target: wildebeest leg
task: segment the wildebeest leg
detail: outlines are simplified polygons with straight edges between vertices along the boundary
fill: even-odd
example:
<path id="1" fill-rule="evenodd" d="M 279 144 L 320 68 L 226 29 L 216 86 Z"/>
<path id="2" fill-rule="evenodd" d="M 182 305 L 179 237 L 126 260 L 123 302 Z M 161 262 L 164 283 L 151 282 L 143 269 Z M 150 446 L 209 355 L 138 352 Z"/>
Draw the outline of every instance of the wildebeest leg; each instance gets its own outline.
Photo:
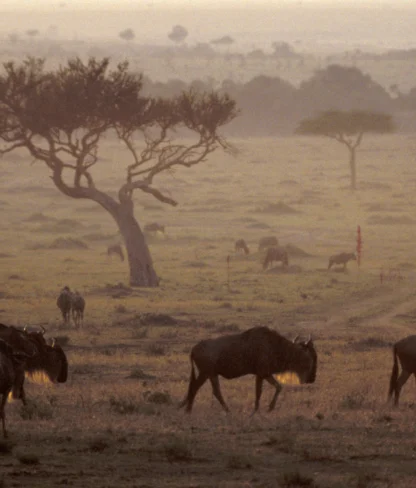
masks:
<path id="1" fill-rule="evenodd" d="M 208 378 L 206 375 L 200 374 L 196 379 L 195 381 L 192 381 L 189 387 L 189 390 L 187 398 L 187 402 L 186 411 L 190 413 L 192 409 L 193 403 L 196 395 L 199 389 L 201 388 Z"/>
<path id="2" fill-rule="evenodd" d="M 222 406 L 225 411 L 229 413 L 229 409 L 224 400 L 220 389 L 219 379 L 218 376 L 214 376 L 209 378 L 211 383 L 214 396 L 215 396 Z"/>
<path id="3" fill-rule="evenodd" d="M 255 404 L 254 409 L 251 415 L 252 416 L 258 411 L 262 392 L 263 378 L 256 376 L 255 383 Z"/>
<path id="4" fill-rule="evenodd" d="M 271 375 L 265 378 L 271 385 L 275 387 L 276 390 L 271 402 L 269 406 L 269 411 L 273 410 L 275 406 L 278 396 L 282 388 L 282 387 L 278 381 Z"/>
<path id="5" fill-rule="evenodd" d="M 4 393 L 3 394 L 0 406 L 0 413 L 2 421 L 2 427 L 4 439 L 8 437 L 5 425 L 5 406 L 9 392 L 8 391 Z"/>
<path id="6" fill-rule="evenodd" d="M 398 406 L 400 392 L 402 388 L 410 376 L 409 372 L 403 369 L 399 377 L 395 386 L 395 397 L 394 404 Z"/>

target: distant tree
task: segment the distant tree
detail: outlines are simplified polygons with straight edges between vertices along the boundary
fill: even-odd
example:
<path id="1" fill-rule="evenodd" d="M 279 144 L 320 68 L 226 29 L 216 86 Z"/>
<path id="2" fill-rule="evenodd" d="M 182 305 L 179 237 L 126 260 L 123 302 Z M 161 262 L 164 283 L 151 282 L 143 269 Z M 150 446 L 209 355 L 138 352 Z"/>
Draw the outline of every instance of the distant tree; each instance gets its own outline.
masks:
<path id="1" fill-rule="evenodd" d="M 188 35 L 188 32 L 186 28 L 180 25 L 174 25 L 170 33 L 168 34 L 168 38 L 172 41 L 176 43 L 180 43 L 184 41 Z"/>
<path id="2" fill-rule="evenodd" d="M 119 35 L 120 38 L 127 41 L 131 41 L 135 38 L 135 34 L 131 27 L 120 32 Z"/>
<path id="3" fill-rule="evenodd" d="M 39 35 L 39 30 L 37 29 L 29 29 L 26 31 L 26 35 L 32 38 L 33 38 Z"/>
<path id="4" fill-rule="evenodd" d="M 237 115 L 236 104 L 227 94 L 209 93 L 196 93 L 190 90 L 170 98 L 152 98 L 142 94 L 142 75 L 129 71 L 127 62 L 121 63 L 114 69 L 109 69 L 109 59 L 98 60 L 91 58 L 85 63 L 77 58 L 51 71 L 46 71 L 44 60 L 30 58 L 19 64 L 8 62 L 0 74 L 0 156 L 18 149 L 26 149 L 34 160 L 42 161 L 49 170 L 52 181 L 59 191 L 68 197 L 94 201 L 112 216 L 118 227 L 126 246 L 132 286 L 158 286 L 158 280 L 143 233 L 134 214 L 133 192 L 140 190 L 166 204 L 177 205 L 176 200 L 155 187 L 155 181 L 159 175 L 177 168 L 190 168 L 205 161 L 210 154 L 219 148 L 229 151 L 230 147 L 218 131 Z M 99 145 L 104 138 L 114 134 L 126 149 L 127 161 L 119 170 L 124 177 L 116 197 L 99 188 L 98 170 L 100 166 Z M 186 139 L 180 138 L 181 131 L 186 133 Z"/>
<path id="5" fill-rule="evenodd" d="M 346 145 L 349 152 L 349 162 L 351 178 L 351 189 L 356 190 L 356 153 L 357 149 L 360 144 L 365 133 L 373 133 L 382 134 L 394 132 L 394 126 L 392 120 L 392 116 L 388 114 L 374 112 L 356 111 L 342 112 L 344 111 L 326 111 L 315 117 L 302 120 L 296 129 L 296 133 L 307 135 L 315 135 L 326 136 Z"/>
<path id="6" fill-rule="evenodd" d="M 218 45 L 230 46 L 231 45 L 235 42 L 233 38 L 228 35 L 226 35 L 212 40 L 211 39 L 211 44 Z"/>
<path id="7" fill-rule="evenodd" d="M 276 41 L 272 43 L 273 53 L 273 55 L 277 57 L 290 58 L 296 57 L 297 58 L 301 56 L 295 52 L 293 48 L 289 43 L 282 41 Z"/>

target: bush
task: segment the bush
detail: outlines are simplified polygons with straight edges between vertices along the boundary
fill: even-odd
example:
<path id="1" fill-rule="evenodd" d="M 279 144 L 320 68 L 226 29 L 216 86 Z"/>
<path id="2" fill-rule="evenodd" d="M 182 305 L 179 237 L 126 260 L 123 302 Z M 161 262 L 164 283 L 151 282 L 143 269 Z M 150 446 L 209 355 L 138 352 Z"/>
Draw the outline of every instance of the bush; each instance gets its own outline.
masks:
<path id="1" fill-rule="evenodd" d="M 192 460 L 192 451 L 188 441 L 180 437 L 174 436 L 165 443 L 164 450 L 165 454 L 169 462 L 184 462 Z"/>
<path id="2" fill-rule="evenodd" d="M 53 409 L 50 403 L 49 404 L 45 402 L 31 399 L 26 405 L 22 406 L 20 410 L 20 415 L 23 420 L 34 420 L 38 419 L 43 420 L 48 420 L 52 419 L 54 414 Z"/>

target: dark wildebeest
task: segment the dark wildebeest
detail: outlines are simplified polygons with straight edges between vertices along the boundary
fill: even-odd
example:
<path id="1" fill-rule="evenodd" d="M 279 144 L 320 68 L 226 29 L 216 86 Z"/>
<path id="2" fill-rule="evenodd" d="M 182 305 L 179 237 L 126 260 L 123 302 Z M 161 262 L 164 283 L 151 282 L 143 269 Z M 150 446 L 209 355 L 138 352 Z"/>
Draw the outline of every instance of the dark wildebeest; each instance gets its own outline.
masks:
<path id="1" fill-rule="evenodd" d="M 393 365 L 390 382 L 388 397 L 390 399 L 394 392 L 394 404 L 397 405 L 399 400 L 400 391 L 412 373 L 416 377 L 416 335 L 411 335 L 397 342 L 393 346 Z M 398 362 L 399 360 L 402 370 L 400 376 L 398 376 L 399 370 Z"/>
<path id="2" fill-rule="evenodd" d="M 108 246 L 107 251 L 107 255 L 111 257 L 114 254 L 119 256 L 121 261 L 124 261 L 125 259 L 123 250 L 121 245 L 119 244 L 114 245 Z"/>
<path id="3" fill-rule="evenodd" d="M 249 249 L 244 239 L 240 239 L 235 242 L 235 252 L 244 252 L 247 256 L 249 253 Z"/>
<path id="4" fill-rule="evenodd" d="M 346 253 L 344 252 L 339 254 L 331 256 L 329 259 L 328 270 L 333 266 L 331 265 L 343 265 L 343 268 L 345 271 L 347 263 L 351 260 L 356 260 L 356 255 L 353 253 Z"/>
<path id="5" fill-rule="evenodd" d="M 281 261 L 283 266 L 288 266 L 289 262 L 288 255 L 287 251 L 283 248 L 277 247 L 271 247 L 273 248 L 268 248 L 263 263 L 263 269 L 267 269 L 269 265 L 270 263 L 270 265 L 275 261 Z"/>
<path id="6" fill-rule="evenodd" d="M 153 233 L 160 232 L 165 233 L 165 226 L 160 224 L 156 222 L 151 223 L 145 224 L 144 229 L 145 232 Z"/>
<path id="7" fill-rule="evenodd" d="M 75 291 L 72 295 L 72 316 L 74 323 L 77 329 L 80 325 L 83 325 L 83 319 L 85 307 L 85 299 L 81 296 L 79 292 Z"/>
<path id="8" fill-rule="evenodd" d="M 67 381 L 68 365 L 66 355 L 62 349 L 54 340 L 52 345 L 48 345 L 44 337 L 45 330 L 42 326 L 41 331 L 28 331 L 27 327 L 23 331 L 11 326 L 0 324 L 0 338 L 16 351 L 26 355 L 27 359 L 24 365 L 24 370 L 25 374 L 20 378 L 20 382 L 14 390 L 14 398 L 20 398 L 25 405 L 26 399 L 24 389 L 24 377 L 26 376 L 35 381 L 48 381 L 54 383 L 62 383 Z"/>
<path id="9" fill-rule="evenodd" d="M 273 375 L 278 373 L 293 372 L 298 375 L 300 383 L 314 383 L 317 369 L 317 355 L 311 340 L 300 342 L 291 341 L 267 327 L 254 327 L 242 333 L 224 336 L 214 339 L 203 340 L 193 347 L 190 354 L 191 366 L 191 372 L 188 390 L 186 398 L 181 402 L 180 407 L 186 406 L 186 411 L 191 412 L 195 396 L 207 379 L 211 382 L 213 393 L 223 407 L 225 411 L 229 411 L 220 391 L 219 376 L 229 379 L 236 378 L 249 374 L 256 375 L 255 405 L 254 412 L 258 410 L 264 380 L 268 381 L 276 389 L 268 410 L 273 410 L 282 387 Z M 197 367 L 199 374 L 195 375 L 195 366 Z"/>
<path id="10" fill-rule="evenodd" d="M 70 315 L 72 304 L 72 294 L 69 287 L 65 286 L 61 291 L 58 297 L 57 301 L 57 305 L 61 312 L 63 317 L 64 325 L 68 325 L 70 320 Z"/>
<path id="11" fill-rule="evenodd" d="M 18 351 L 14 351 L 12 347 L 7 343 L 0 339 L 0 393 L 1 397 L 0 406 L 0 415 L 2 422 L 3 436 L 7 438 L 7 434 L 5 422 L 5 407 L 10 391 L 14 397 L 18 397 L 19 395 L 20 386 L 24 379 L 24 364 L 28 357 L 26 354 Z"/>
<path id="12" fill-rule="evenodd" d="M 277 247 L 278 245 L 278 239 L 274 236 L 268 236 L 260 239 L 258 247 L 258 251 L 261 251 L 269 247 Z"/>

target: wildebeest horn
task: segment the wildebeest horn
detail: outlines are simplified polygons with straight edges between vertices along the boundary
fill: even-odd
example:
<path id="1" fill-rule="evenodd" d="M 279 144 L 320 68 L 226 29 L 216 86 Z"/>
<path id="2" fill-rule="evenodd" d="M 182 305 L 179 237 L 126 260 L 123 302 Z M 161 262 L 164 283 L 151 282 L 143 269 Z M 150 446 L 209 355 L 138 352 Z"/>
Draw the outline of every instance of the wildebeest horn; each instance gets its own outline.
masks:
<path id="1" fill-rule="evenodd" d="M 42 335 L 44 335 L 46 331 L 46 330 L 41 324 L 40 326 L 42 333 Z"/>
<path id="2" fill-rule="evenodd" d="M 309 334 L 309 336 L 306 342 L 306 346 L 307 345 L 311 342 L 311 334 Z"/>
<path id="3" fill-rule="evenodd" d="M 55 338 L 51 338 L 51 347 L 55 347 L 56 341 L 56 339 Z"/>
<path id="4" fill-rule="evenodd" d="M 27 325 L 25 326 L 24 327 L 23 331 L 26 332 L 28 331 L 28 326 Z"/>
<path id="5" fill-rule="evenodd" d="M 299 337 L 299 335 L 298 335 L 293 339 L 293 343 L 297 343 L 296 342 Z"/>

